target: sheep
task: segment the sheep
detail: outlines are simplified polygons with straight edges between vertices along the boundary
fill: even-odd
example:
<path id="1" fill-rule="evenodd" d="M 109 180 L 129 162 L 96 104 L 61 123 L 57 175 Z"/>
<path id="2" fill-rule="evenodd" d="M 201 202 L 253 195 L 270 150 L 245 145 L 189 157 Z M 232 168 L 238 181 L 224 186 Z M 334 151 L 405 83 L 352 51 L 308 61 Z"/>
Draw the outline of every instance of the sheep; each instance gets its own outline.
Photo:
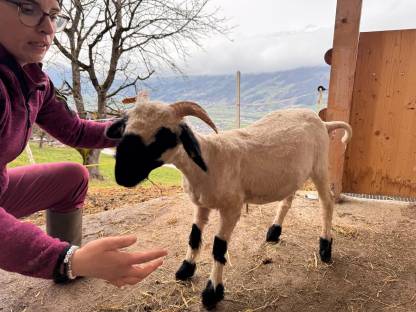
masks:
<path id="1" fill-rule="evenodd" d="M 224 298 L 223 269 L 227 261 L 225 256 L 231 235 L 240 217 L 244 203 L 263 204 L 276 201 L 280 201 L 276 216 L 266 235 L 266 242 L 277 243 L 281 234 L 283 221 L 292 203 L 295 191 L 310 177 L 316 186 L 321 201 L 322 221 L 322 230 L 319 241 L 319 249 L 320 257 L 323 262 L 330 262 L 332 247 L 331 225 L 334 204 L 329 185 L 328 168 L 329 133 L 338 128 L 344 129 L 345 133 L 342 140 L 345 144 L 351 139 L 352 129 L 347 123 L 339 121 L 323 122 L 314 111 L 306 109 L 290 109 L 274 111 L 246 128 L 230 130 L 219 133 L 209 116 L 198 104 L 191 102 L 179 102 L 169 105 L 159 102 L 144 101 L 134 98 L 126 98 L 123 103 L 136 103 L 135 107 L 127 112 L 126 116 L 107 129 L 107 137 L 120 140 L 116 152 L 115 176 L 118 184 L 128 187 L 134 186 L 144 180 L 152 170 L 166 163 L 174 164 L 184 175 L 183 185 L 195 206 L 194 218 L 191 230 L 186 257 L 177 271 L 175 276 L 179 280 L 187 280 L 194 276 L 198 254 L 201 248 L 201 239 L 204 228 L 208 221 L 211 210 L 215 209 L 219 211 L 220 219 L 219 229 L 214 239 L 212 255 L 214 259 L 212 270 L 207 284 L 202 294 L 202 303 L 208 309 L 212 309 Z M 194 116 L 199 118 L 211 127 L 216 133 L 205 135 L 193 132 L 183 119 L 186 116 Z"/>

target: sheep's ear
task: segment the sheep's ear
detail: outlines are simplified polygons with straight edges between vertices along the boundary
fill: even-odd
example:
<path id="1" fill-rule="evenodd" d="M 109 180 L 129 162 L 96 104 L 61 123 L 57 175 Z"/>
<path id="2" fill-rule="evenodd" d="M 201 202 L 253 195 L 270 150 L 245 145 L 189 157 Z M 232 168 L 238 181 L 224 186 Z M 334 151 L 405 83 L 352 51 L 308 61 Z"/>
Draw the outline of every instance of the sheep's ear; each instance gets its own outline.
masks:
<path id="1" fill-rule="evenodd" d="M 123 117 L 123 118 L 117 120 L 107 128 L 106 133 L 105 133 L 108 138 L 113 139 L 121 139 L 124 133 L 126 125 L 127 119 L 127 117 Z"/>
<path id="2" fill-rule="evenodd" d="M 185 150 L 190 158 L 204 171 L 206 172 L 208 169 L 203 159 L 202 158 L 200 147 L 198 142 L 194 134 L 191 129 L 187 125 L 183 123 L 184 124 L 180 124 L 181 130 L 181 132 L 179 138 L 181 141 Z"/>

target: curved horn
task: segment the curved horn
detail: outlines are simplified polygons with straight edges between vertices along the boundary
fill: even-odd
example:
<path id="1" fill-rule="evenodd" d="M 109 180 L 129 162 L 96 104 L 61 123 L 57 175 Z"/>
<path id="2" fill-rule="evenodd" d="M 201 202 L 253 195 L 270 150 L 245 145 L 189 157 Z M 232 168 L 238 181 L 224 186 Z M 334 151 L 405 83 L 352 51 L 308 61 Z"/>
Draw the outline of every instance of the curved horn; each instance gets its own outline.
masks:
<path id="1" fill-rule="evenodd" d="M 198 118 L 205 122 L 208 125 L 217 133 L 218 133 L 218 131 L 214 123 L 208 115 L 206 111 L 199 105 L 193 102 L 185 101 L 180 101 L 182 102 L 177 102 L 170 105 L 174 110 L 175 114 L 180 118 L 182 118 L 186 116 L 193 116 Z"/>

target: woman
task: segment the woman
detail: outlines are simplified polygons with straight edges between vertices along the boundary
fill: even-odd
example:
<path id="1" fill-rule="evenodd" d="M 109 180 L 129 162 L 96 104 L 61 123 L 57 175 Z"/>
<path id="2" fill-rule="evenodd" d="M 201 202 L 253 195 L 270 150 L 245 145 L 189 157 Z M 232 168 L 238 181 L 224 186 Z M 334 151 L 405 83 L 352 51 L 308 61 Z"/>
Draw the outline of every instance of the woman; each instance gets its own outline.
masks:
<path id="1" fill-rule="evenodd" d="M 53 279 L 57 282 L 66 282 L 78 276 L 101 278 L 117 286 L 136 283 L 140 281 L 162 264 L 162 257 L 166 255 L 165 251 L 160 249 L 143 252 L 125 252 L 118 249 L 135 244 L 136 238 L 132 236 L 109 237 L 93 241 L 78 249 L 76 245 L 81 244 L 81 208 L 87 191 L 88 173 L 82 165 L 71 163 L 41 164 L 10 169 L 6 169 L 7 164 L 17 157 L 23 150 L 30 135 L 32 125 L 36 122 L 39 126 L 64 143 L 70 146 L 101 148 L 114 146 L 115 142 L 105 138 L 104 133 L 107 124 L 81 120 L 74 114 L 56 97 L 54 88 L 48 77 L 42 70 L 40 64 L 52 42 L 56 31 L 62 30 L 65 26 L 67 18 L 60 14 L 60 6 L 58 0 L 0 0 L 0 268 L 30 276 Z M 47 229 L 48 235 L 32 224 L 17 219 L 42 209 L 47 209 Z"/>

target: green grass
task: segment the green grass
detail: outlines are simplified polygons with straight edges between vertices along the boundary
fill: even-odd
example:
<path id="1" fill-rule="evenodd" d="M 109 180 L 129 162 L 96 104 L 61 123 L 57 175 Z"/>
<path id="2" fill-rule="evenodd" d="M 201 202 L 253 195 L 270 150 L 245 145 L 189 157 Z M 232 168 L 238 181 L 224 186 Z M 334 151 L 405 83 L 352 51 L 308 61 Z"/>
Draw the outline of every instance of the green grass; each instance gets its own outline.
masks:
<path id="1" fill-rule="evenodd" d="M 59 162 L 64 161 L 68 161 L 82 163 L 82 157 L 75 149 L 67 147 L 56 147 L 44 146 L 41 150 L 36 143 L 31 143 L 30 146 L 36 163 Z M 104 176 L 104 181 L 94 180 L 90 181 L 90 187 L 94 188 L 95 187 L 99 188 L 106 187 L 112 188 L 113 187 L 120 187 L 115 183 L 114 172 L 114 166 L 115 162 L 114 157 L 101 153 L 100 158 L 100 173 Z M 181 184 L 182 175 L 178 169 L 167 167 L 161 167 L 152 171 L 150 178 L 155 184 L 169 186 L 180 186 Z M 29 160 L 26 150 L 15 160 L 9 164 L 10 168 L 29 164 Z M 151 182 L 145 181 L 142 185 L 145 187 L 151 185 Z"/>

